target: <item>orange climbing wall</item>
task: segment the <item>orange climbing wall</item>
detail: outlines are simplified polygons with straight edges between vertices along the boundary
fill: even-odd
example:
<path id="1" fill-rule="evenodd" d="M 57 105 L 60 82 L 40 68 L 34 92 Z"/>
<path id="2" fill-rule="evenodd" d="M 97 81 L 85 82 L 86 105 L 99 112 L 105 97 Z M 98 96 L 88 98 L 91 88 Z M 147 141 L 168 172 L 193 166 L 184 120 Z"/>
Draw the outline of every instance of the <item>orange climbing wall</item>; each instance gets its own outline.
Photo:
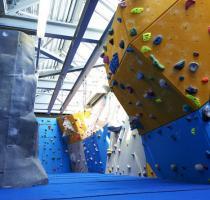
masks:
<path id="1" fill-rule="evenodd" d="M 202 83 L 202 78 L 206 77 L 210 78 L 210 61 L 209 59 L 210 55 L 210 51 L 207 50 L 210 48 L 210 35 L 208 32 L 208 26 L 210 26 L 210 1 L 200 0 L 194 5 L 187 10 L 185 10 L 185 0 L 181 0 L 175 5 L 157 21 L 144 32 L 150 32 L 154 37 L 160 34 L 163 36 L 163 41 L 161 45 L 155 46 L 152 44 L 152 40 L 148 42 L 142 42 L 142 36 L 140 35 L 138 39 L 132 44 L 138 49 L 143 45 L 147 45 L 152 48 L 152 52 L 156 57 L 165 67 L 163 74 L 176 88 L 184 97 L 186 93 L 185 89 L 192 86 L 198 89 L 197 97 L 199 98 L 202 105 L 206 103 L 209 99 L 210 91 L 210 87 L 209 83 L 206 84 Z M 181 60 L 185 60 L 186 63 L 184 68 L 180 71 L 174 70 L 173 66 Z M 200 65 L 199 69 L 194 73 L 190 72 L 189 65 L 191 62 L 195 62 Z M 184 76 L 185 80 L 180 82 L 179 78 L 180 76 Z M 199 57 L 194 57 L 193 54 L 195 52 L 199 53 Z M 144 55 L 148 58 L 149 54 Z"/>
<path id="2" fill-rule="evenodd" d="M 210 71 L 209 67 L 210 63 L 209 58 L 210 37 L 208 30 L 210 23 L 210 1 L 206 1 L 202 0 L 198 1 L 187 9 L 185 8 L 186 0 L 172 1 L 160 1 L 162 0 L 152 1 L 146 0 L 138 1 L 128 0 L 126 9 L 119 7 L 113 23 L 114 34 L 112 37 L 114 40 L 114 45 L 108 45 L 108 51 L 104 53 L 111 61 L 113 53 L 118 53 L 120 65 L 116 73 L 112 75 L 109 81 L 111 88 L 129 115 L 133 116 L 137 115 L 141 117 L 141 122 L 145 128 L 140 133 L 145 133 L 176 119 L 192 111 L 197 109 L 208 101 L 210 93 L 210 88 L 208 80 L 210 77 Z M 121 32 L 126 27 L 127 31 L 127 37 L 125 40 L 126 45 L 125 50 L 129 46 L 135 49 L 133 53 L 123 52 L 118 43 L 124 39 L 125 31 Z M 174 69 L 174 65 L 182 60 L 186 61 L 185 62 L 184 68 L 180 70 Z M 140 7 L 144 8 L 144 12 L 137 14 L 131 14 L 131 10 L 136 7 Z M 193 62 L 199 66 L 197 72 L 191 72 L 188 65 Z M 131 28 L 135 28 L 139 34 L 136 37 L 130 38 L 129 33 Z M 154 46 L 153 41 L 159 34 L 162 38 L 162 42 Z M 186 89 L 194 90 L 198 89 L 197 93 L 190 93 L 192 100 L 186 97 L 187 94 Z M 152 37 L 147 41 L 143 41 L 143 33 L 151 33 Z M 144 98 L 148 91 L 154 92 L 154 98 Z M 160 80 L 164 80 L 168 87 L 166 88 L 160 87 Z M 137 73 L 144 74 L 142 80 L 137 79 Z M 142 46 L 149 48 L 147 53 L 141 51 Z M 154 64 L 150 58 L 151 54 L 156 59 Z M 117 20 L 120 15 L 122 18 L 122 24 Z M 206 83 L 202 82 L 202 78 L 206 78 Z M 109 72 L 109 66 L 107 65 L 107 72 Z"/>

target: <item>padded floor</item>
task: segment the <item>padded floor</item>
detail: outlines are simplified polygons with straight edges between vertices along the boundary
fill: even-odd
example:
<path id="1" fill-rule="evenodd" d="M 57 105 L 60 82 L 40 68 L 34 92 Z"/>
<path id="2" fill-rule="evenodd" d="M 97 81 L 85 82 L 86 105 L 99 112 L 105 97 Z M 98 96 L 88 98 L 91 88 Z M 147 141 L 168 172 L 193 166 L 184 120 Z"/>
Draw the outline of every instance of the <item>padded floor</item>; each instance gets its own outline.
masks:
<path id="1" fill-rule="evenodd" d="M 50 181 L 49 185 L 22 189 L 0 189 L 0 200 L 70 200 L 74 199 L 97 200 L 166 200 L 178 200 L 182 199 L 187 200 L 210 200 L 210 185 L 199 185 L 193 184 L 177 183 L 155 179 L 143 179 L 135 177 L 119 176 L 108 175 L 100 174 L 60 174 L 58 175 L 50 175 Z"/>

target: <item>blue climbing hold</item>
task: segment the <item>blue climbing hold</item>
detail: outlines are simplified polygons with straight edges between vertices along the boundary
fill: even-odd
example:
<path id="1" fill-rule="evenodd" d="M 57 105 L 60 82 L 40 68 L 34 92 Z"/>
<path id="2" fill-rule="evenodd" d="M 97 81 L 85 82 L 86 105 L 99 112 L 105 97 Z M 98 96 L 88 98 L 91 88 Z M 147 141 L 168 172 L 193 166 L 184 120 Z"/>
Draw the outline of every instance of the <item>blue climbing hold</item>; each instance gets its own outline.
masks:
<path id="1" fill-rule="evenodd" d="M 125 50 L 129 53 L 133 53 L 134 51 L 135 50 L 131 47 L 129 47 Z"/>
<path id="2" fill-rule="evenodd" d="M 195 62 L 191 62 L 189 65 L 189 70 L 194 73 L 195 72 L 198 70 L 199 66 L 199 64 Z"/>
<path id="3" fill-rule="evenodd" d="M 111 84 L 113 86 L 117 86 L 118 84 L 119 83 L 115 80 L 113 80 Z"/>
<path id="4" fill-rule="evenodd" d="M 183 69 L 185 65 L 185 60 L 182 60 L 178 62 L 174 65 L 174 69 L 179 70 Z"/>
<path id="5" fill-rule="evenodd" d="M 184 81 L 185 77 L 184 76 L 180 76 L 179 79 L 180 81 Z"/>
<path id="6" fill-rule="evenodd" d="M 116 53 L 114 54 L 109 66 L 110 70 L 112 73 L 113 74 L 115 74 L 117 70 L 118 69 L 120 64 L 119 61 L 118 53 Z"/>
<path id="7" fill-rule="evenodd" d="M 188 94 L 189 94 L 193 95 L 197 93 L 198 91 L 198 89 L 194 87 L 190 86 L 185 90 Z"/>
<path id="8" fill-rule="evenodd" d="M 160 79 L 159 82 L 160 87 L 163 88 L 168 88 L 168 84 L 164 79 Z"/>
<path id="9" fill-rule="evenodd" d="M 122 23 L 122 18 L 118 17 L 117 20 L 119 23 Z"/>
<path id="10" fill-rule="evenodd" d="M 142 72 L 138 72 L 137 75 L 137 79 L 140 80 L 144 79 L 144 74 Z"/>
<path id="11" fill-rule="evenodd" d="M 124 90 L 126 89 L 125 85 L 121 83 L 120 83 L 119 87 Z"/>
<path id="12" fill-rule="evenodd" d="M 189 105 L 185 104 L 183 106 L 183 111 L 187 113 L 191 111 L 191 107 Z"/>
<path id="13" fill-rule="evenodd" d="M 208 105 L 204 107 L 202 111 L 202 117 L 204 121 L 208 121 L 209 123 L 210 119 L 210 105 Z"/>
<path id="14" fill-rule="evenodd" d="M 159 35 L 155 37 L 153 41 L 153 44 L 156 45 L 160 45 L 162 43 L 163 37 L 162 35 Z"/>

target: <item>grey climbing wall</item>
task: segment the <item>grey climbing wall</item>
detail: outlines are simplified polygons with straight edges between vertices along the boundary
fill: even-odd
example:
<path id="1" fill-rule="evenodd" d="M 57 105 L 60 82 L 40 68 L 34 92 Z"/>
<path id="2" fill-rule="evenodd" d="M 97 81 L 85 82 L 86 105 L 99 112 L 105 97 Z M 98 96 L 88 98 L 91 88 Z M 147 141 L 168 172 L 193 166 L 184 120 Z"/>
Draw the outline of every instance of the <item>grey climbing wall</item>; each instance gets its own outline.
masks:
<path id="1" fill-rule="evenodd" d="M 120 132 L 118 133 L 111 132 L 110 142 L 110 146 L 107 153 L 108 155 L 106 173 L 111 173 L 120 175 L 141 176 L 146 176 L 146 163 L 144 150 L 143 148 L 141 136 L 139 134 L 137 129 L 133 130 L 131 130 L 130 125 L 128 120 L 126 120 L 126 121 L 122 128 Z"/>
<path id="2" fill-rule="evenodd" d="M 0 101 L 0 187 L 15 187 L 30 186 L 38 184 L 44 184 L 48 182 L 47 176 L 40 162 L 37 158 L 37 137 L 38 129 L 36 120 L 33 112 L 37 80 L 35 75 L 34 56 L 34 41 L 28 36 L 22 33 L 14 31 L 2 31 L 0 33 L 0 92 L 1 96 Z"/>

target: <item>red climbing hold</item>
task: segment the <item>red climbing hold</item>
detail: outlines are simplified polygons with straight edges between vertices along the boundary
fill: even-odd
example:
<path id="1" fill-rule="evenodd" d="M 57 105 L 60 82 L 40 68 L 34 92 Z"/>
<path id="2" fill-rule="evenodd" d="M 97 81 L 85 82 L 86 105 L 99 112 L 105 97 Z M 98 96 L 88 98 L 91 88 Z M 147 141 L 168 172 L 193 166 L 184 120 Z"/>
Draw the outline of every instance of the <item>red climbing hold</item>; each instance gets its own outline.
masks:
<path id="1" fill-rule="evenodd" d="M 196 3 L 196 0 L 187 0 L 185 4 L 185 9 L 187 10 L 193 5 Z"/>
<path id="2" fill-rule="evenodd" d="M 209 82 L 209 78 L 207 77 L 203 77 L 202 79 L 202 83 L 208 83 Z"/>
<path id="3" fill-rule="evenodd" d="M 208 28 L 208 32 L 210 35 L 210 25 Z"/>

